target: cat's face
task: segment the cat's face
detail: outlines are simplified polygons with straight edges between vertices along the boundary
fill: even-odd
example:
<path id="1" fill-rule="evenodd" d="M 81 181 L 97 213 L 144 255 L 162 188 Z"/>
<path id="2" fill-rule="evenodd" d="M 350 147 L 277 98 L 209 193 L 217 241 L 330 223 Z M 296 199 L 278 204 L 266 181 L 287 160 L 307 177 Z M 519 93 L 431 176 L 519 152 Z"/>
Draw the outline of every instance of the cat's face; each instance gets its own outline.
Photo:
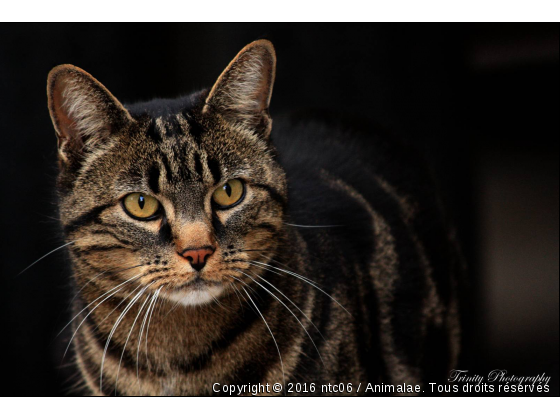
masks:
<path id="1" fill-rule="evenodd" d="M 249 269 L 255 276 L 263 270 L 254 261 L 264 262 L 275 251 L 282 228 L 286 198 L 286 181 L 283 171 L 276 161 L 268 138 L 271 124 L 268 109 L 274 76 L 275 56 L 270 42 L 258 41 L 242 50 L 220 77 L 211 92 L 200 93 L 189 108 L 155 117 L 142 112 L 131 114 L 98 82 L 82 70 L 69 66 L 55 67 L 49 78 L 49 106 L 59 141 L 61 216 L 78 270 L 78 280 L 84 283 L 92 277 L 108 271 L 114 287 L 126 281 L 131 286 L 160 290 L 161 296 L 189 306 L 204 303 L 232 290 L 236 283 L 252 281 L 241 272 Z"/>

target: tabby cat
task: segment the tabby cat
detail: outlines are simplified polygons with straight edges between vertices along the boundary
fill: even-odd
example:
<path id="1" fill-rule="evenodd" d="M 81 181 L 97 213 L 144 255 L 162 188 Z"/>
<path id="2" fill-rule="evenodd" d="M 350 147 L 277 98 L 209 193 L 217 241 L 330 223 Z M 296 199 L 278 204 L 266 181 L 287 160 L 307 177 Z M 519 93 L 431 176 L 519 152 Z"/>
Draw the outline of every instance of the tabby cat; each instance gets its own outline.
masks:
<path id="1" fill-rule="evenodd" d="M 260 394 L 330 393 L 327 384 L 351 384 L 344 393 L 364 393 L 365 384 L 422 384 L 444 378 L 456 362 L 459 349 L 457 290 L 460 268 L 453 243 L 428 174 L 418 164 L 417 156 L 396 143 L 374 136 L 366 137 L 318 120 L 285 119 L 272 125 L 269 109 L 277 59 L 271 42 L 262 39 L 246 46 L 226 68 L 212 88 L 175 100 L 157 100 L 125 107 L 91 75 L 71 65 L 61 65 L 49 72 L 47 93 L 49 109 L 58 140 L 60 214 L 73 269 L 76 291 L 68 345 L 79 369 L 82 389 L 90 395 L 224 395 L 224 385 L 280 384 L 282 389 L 259 389 Z"/>

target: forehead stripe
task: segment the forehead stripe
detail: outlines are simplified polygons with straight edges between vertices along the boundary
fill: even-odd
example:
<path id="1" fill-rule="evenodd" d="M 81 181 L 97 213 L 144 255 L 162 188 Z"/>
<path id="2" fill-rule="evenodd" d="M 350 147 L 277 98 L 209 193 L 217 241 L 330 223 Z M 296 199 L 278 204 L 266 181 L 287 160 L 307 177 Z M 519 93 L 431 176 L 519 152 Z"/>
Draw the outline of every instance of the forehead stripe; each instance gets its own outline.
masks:
<path id="1" fill-rule="evenodd" d="M 203 127 L 202 126 L 198 121 L 189 114 L 183 114 L 183 115 L 187 122 L 189 127 L 190 134 L 192 138 L 199 147 L 201 143 L 201 136 L 203 131 Z"/>
<path id="2" fill-rule="evenodd" d="M 222 175 L 219 162 L 216 160 L 212 158 L 211 158 L 207 160 L 207 165 L 210 172 L 213 178 L 215 183 L 219 182 L 222 178 Z"/>
<path id="3" fill-rule="evenodd" d="M 196 150 L 193 157 L 194 161 L 194 174 L 199 178 L 197 179 L 202 179 L 203 177 L 203 168 L 201 160 L 200 155 Z"/>
<path id="4" fill-rule="evenodd" d="M 146 133 L 147 137 L 151 139 L 154 143 L 158 144 L 162 142 L 162 137 L 156 125 L 156 121 L 155 120 L 151 120 Z"/>
<path id="5" fill-rule="evenodd" d="M 166 154 L 162 152 L 161 155 L 161 161 L 163 168 L 164 169 L 167 181 L 170 184 L 174 184 L 174 179 L 170 164 Z"/>
<path id="6" fill-rule="evenodd" d="M 154 194 L 158 194 L 160 190 L 159 187 L 159 183 L 160 171 L 157 165 L 153 164 L 150 168 L 147 177 L 148 181 L 148 185 L 151 190 Z"/>

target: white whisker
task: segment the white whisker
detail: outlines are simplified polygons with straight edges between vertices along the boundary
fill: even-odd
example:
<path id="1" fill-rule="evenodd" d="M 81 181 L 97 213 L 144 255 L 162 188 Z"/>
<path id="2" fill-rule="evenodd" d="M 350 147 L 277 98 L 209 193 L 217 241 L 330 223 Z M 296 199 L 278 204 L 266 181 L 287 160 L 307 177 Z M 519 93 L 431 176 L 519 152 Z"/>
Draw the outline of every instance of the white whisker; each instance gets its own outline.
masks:
<path id="1" fill-rule="evenodd" d="M 139 274 L 123 282 L 111 289 L 92 301 L 74 316 L 61 330 L 57 335 L 57 336 L 61 334 L 80 314 L 86 310 L 97 301 L 113 291 L 114 290 L 135 279 L 141 276 L 141 274 Z"/>
<path id="2" fill-rule="evenodd" d="M 144 285 L 140 284 L 135 288 L 128 294 L 106 315 L 102 321 L 97 324 L 99 325 L 95 328 L 98 329 L 100 325 L 102 325 L 111 315 L 113 313 L 125 302 L 129 299 L 130 296 L 136 292 L 139 288 L 144 287 L 142 286 Z"/>
<path id="3" fill-rule="evenodd" d="M 346 312 L 350 315 L 351 315 L 349 311 L 333 297 L 315 284 L 314 283 L 313 281 L 305 277 L 293 272 L 275 267 L 269 266 L 271 267 L 291 275 L 309 284 L 327 296 L 332 300 Z M 259 266 L 262 266 L 267 265 L 256 261 L 251 261 L 254 263 L 259 264 Z"/>
<path id="4" fill-rule="evenodd" d="M 259 261 L 252 260 L 250 261 L 245 261 L 249 264 L 266 270 L 282 277 L 284 277 L 284 273 L 291 275 L 295 275 L 296 274 L 288 270 L 284 270 L 282 269 L 266 263 L 259 262 Z M 312 280 L 305 278 L 309 281 L 314 284 L 318 284 L 318 283 Z M 257 266 L 252 263 L 258 263 L 261 265 Z M 283 265 L 287 267 L 284 263 Z"/>
<path id="5" fill-rule="evenodd" d="M 326 366 L 323 359 L 321 354 L 313 339 L 303 324 L 300 320 L 287 305 L 283 302 L 268 289 L 257 281 L 257 280 L 248 274 L 243 272 L 241 273 L 250 278 L 258 285 L 261 287 L 275 299 L 284 306 L 297 321 L 303 329 L 311 341 L 316 350 L 323 365 Z M 297 309 L 297 305 L 292 302 L 292 303 Z M 262 279 L 259 275 L 258 277 Z M 301 310 L 299 311 L 304 313 Z"/>
<path id="6" fill-rule="evenodd" d="M 315 329 L 321 336 L 324 340 L 325 339 L 321 332 L 318 328 L 306 314 L 287 296 L 280 290 L 270 282 L 268 281 L 264 278 L 257 274 L 253 273 L 250 274 L 255 274 L 258 278 L 265 282 L 273 288 L 278 292 L 285 298 L 306 318 Z"/>
<path id="7" fill-rule="evenodd" d="M 276 347 L 278 353 L 282 371 L 283 381 L 284 386 L 283 388 L 285 391 L 286 387 L 284 368 L 283 362 L 280 350 L 277 342 L 268 323 L 256 304 L 250 296 L 250 294 L 246 291 L 248 290 L 243 289 L 245 293 L 250 300 L 253 304 L 255 308 L 263 320 L 267 328 L 270 333 Z"/>
<path id="8" fill-rule="evenodd" d="M 77 327 L 72 335 L 64 352 L 63 355 L 62 360 L 65 357 L 75 336 L 80 328 L 86 320 L 98 307 L 117 293 L 125 286 L 123 284 L 119 289 L 115 290 L 112 294 L 109 295 L 99 303 L 85 316 L 84 317 Z"/>
<path id="9" fill-rule="evenodd" d="M 306 228 L 323 228 L 340 227 L 344 227 L 344 225 L 302 225 L 296 224 L 284 223 L 285 225 L 297 227 Z"/>
<path id="10" fill-rule="evenodd" d="M 126 314 L 134 304 L 140 297 L 144 291 L 143 289 L 132 299 L 119 316 L 117 320 L 112 328 L 107 340 L 106 343 L 103 354 L 102 359 L 100 370 L 100 390 L 102 393 L 103 387 L 103 381 L 102 383 L 103 375 L 103 371 L 104 363 L 107 351 L 111 340 L 114 333 L 118 327 L 118 326 Z"/>
<path id="11" fill-rule="evenodd" d="M 22 274 L 36 264 L 48 256 L 61 249 L 74 243 L 75 243 L 75 241 L 71 241 L 49 252 L 28 266 L 18 274 L 18 276 Z"/>
<path id="12" fill-rule="evenodd" d="M 234 276 L 227 276 L 237 281 L 242 284 L 241 286 L 241 290 L 245 291 L 245 287 L 243 286 L 248 286 L 247 284 L 238 278 Z M 255 314 L 256 312 L 244 295 L 240 294 L 242 293 L 240 291 L 239 294 L 251 309 Z"/>
<path id="13" fill-rule="evenodd" d="M 140 333 L 139 335 L 137 347 L 136 364 L 137 382 L 139 382 L 139 356 L 142 339 L 145 325 L 152 306 L 156 297 L 156 293 L 154 293 L 151 298 L 148 306 L 145 313 L 140 329 Z"/>
<path id="14" fill-rule="evenodd" d="M 114 274 L 124 271 L 139 267 L 143 264 L 139 264 L 137 265 L 125 268 L 112 269 L 108 269 L 96 275 L 84 284 L 76 294 L 75 294 L 70 303 L 72 303 L 76 298 L 83 290 L 86 286 L 104 274 L 112 271 L 117 270 Z"/>
<path id="15" fill-rule="evenodd" d="M 141 314 L 143 309 L 146 304 L 150 299 L 150 296 L 148 295 L 140 307 L 136 316 L 133 322 L 124 344 L 123 348 L 119 362 L 115 383 L 115 393 L 117 392 L 118 382 L 119 377 L 120 369 L 126 348 L 127 345 L 136 323 Z M 149 285 L 142 289 L 142 295 L 146 291 Z M 138 362 L 137 364 L 137 370 L 138 368 Z M 138 369 L 137 372 L 138 375 Z"/>
<path id="16" fill-rule="evenodd" d="M 236 288 L 235 289 L 233 282 L 231 285 L 231 289 L 232 289 L 236 296 L 239 301 L 241 309 L 242 307 L 243 309 L 243 306 L 240 298 L 239 293 Z"/>
<path id="17" fill-rule="evenodd" d="M 148 336 L 152 318 L 157 302 L 158 297 L 159 299 L 159 295 L 164 286 L 163 284 L 156 292 L 155 295 L 155 301 L 153 306 L 149 317 L 146 331 L 145 344 L 145 353 L 148 366 L 149 366 L 148 349 Z"/>

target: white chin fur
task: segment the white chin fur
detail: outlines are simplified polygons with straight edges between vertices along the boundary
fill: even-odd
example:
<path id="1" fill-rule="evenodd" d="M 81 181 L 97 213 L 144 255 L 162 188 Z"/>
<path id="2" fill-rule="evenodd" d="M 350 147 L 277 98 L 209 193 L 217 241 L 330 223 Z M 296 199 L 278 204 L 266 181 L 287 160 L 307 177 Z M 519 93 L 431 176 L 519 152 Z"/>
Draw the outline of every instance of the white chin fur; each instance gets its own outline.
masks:
<path id="1" fill-rule="evenodd" d="M 189 290 L 169 292 L 165 293 L 165 297 L 173 302 L 177 302 L 185 306 L 193 306 L 202 305 L 207 303 L 218 297 L 223 291 L 223 287 L 219 286 L 210 286 L 202 290 Z"/>

